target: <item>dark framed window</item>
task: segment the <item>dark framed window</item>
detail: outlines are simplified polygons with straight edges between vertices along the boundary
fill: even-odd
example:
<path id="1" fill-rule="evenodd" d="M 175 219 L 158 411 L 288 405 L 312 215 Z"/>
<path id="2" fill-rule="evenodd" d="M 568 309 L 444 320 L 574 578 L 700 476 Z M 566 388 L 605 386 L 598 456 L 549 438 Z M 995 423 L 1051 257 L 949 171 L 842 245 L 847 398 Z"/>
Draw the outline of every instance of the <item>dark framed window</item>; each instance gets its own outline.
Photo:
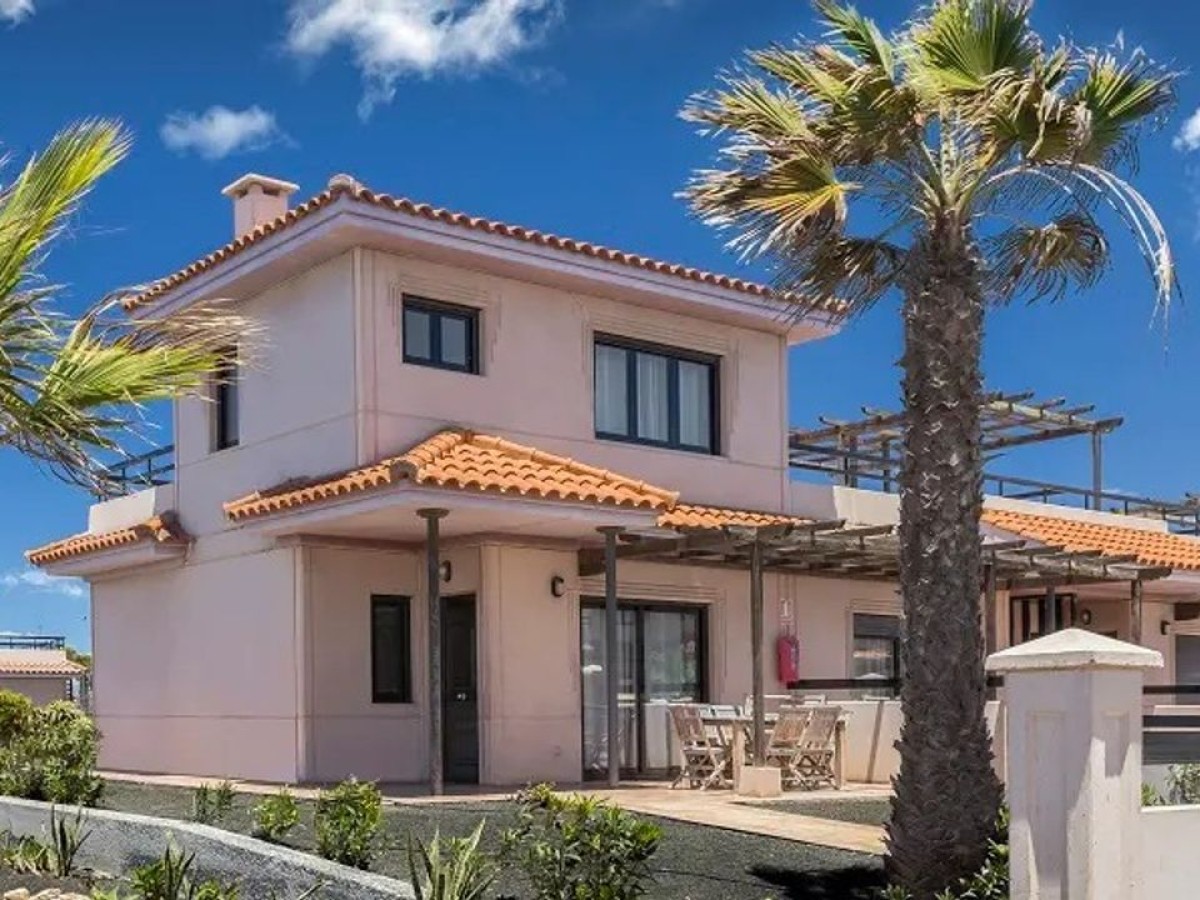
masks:
<path id="1" fill-rule="evenodd" d="M 474 374 L 479 374 L 478 341 L 479 311 L 473 308 L 448 304 L 423 298 L 405 296 L 403 300 L 403 360 L 409 363 Z"/>
<path id="2" fill-rule="evenodd" d="M 898 679 L 901 675 L 900 650 L 901 618 L 894 616 L 867 614 L 853 614 L 853 638 L 851 676 L 857 679 Z"/>
<path id="3" fill-rule="evenodd" d="M 223 359 L 214 372 L 212 393 L 213 401 L 213 436 L 212 445 L 214 450 L 221 450 L 237 446 L 240 440 L 239 420 L 240 416 L 239 377 L 239 368 L 237 362 L 237 349 L 233 348 L 223 354 Z"/>
<path id="4" fill-rule="evenodd" d="M 371 595 L 371 636 L 372 702 L 377 703 L 412 703 L 410 598 L 401 596 Z"/>
<path id="5" fill-rule="evenodd" d="M 713 356 L 605 335 L 596 335 L 594 349 L 595 425 L 596 437 L 713 454 L 718 453 L 719 359 Z"/>

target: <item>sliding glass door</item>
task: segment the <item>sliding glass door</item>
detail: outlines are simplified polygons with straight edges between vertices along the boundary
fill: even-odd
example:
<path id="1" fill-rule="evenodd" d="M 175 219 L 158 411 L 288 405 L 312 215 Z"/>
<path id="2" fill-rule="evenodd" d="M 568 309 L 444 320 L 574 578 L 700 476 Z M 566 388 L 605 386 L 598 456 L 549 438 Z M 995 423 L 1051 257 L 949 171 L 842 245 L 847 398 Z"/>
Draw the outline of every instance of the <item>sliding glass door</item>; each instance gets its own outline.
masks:
<path id="1" fill-rule="evenodd" d="M 620 712 L 619 733 L 615 742 L 624 775 L 662 776 L 674 765 L 673 736 L 667 705 L 670 701 L 700 701 L 705 699 L 705 631 L 704 611 L 701 607 L 652 605 L 621 602 L 619 610 L 617 682 Z M 605 669 L 606 652 L 605 611 L 602 601 L 586 599 L 581 610 L 581 644 L 584 768 L 584 777 L 603 777 L 607 769 L 609 746 L 606 707 L 608 673 Z"/>

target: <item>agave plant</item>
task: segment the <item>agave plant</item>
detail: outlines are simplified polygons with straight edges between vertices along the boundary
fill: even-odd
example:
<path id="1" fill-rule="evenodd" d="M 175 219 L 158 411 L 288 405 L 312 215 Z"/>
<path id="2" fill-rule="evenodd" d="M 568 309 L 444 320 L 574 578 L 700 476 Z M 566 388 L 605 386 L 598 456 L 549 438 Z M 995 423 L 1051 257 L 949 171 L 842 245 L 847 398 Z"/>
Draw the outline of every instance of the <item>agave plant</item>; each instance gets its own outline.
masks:
<path id="1" fill-rule="evenodd" d="M 895 881 L 923 900 L 977 869 L 984 859 L 1001 801 L 986 727 L 980 599 L 981 573 L 978 524 L 982 501 L 979 409 L 982 402 L 981 351 L 986 309 L 1017 300 L 1053 299 L 1094 284 L 1110 265 L 1106 224 L 1123 223 L 1144 257 L 1159 312 L 1164 313 L 1178 288 L 1168 236 L 1151 206 L 1129 181 L 1142 128 L 1160 121 L 1172 102 L 1175 77 L 1139 52 L 1042 41 L 1030 25 L 1031 0 L 934 0 L 891 36 L 853 8 L 832 0 L 815 2 L 823 36 L 750 52 L 743 68 L 726 76 L 718 89 L 692 98 L 682 115 L 723 142 L 720 167 L 697 172 L 684 195 L 701 219 L 729 232 L 734 249 L 773 263 L 782 293 L 798 311 L 854 317 L 893 291 L 900 296 L 904 329 L 903 396 L 906 413 L 900 493 L 900 577 L 906 622 L 901 761 L 887 838 L 889 872 Z"/>
<path id="2" fill-rule="evenodd" d="M 408 863 L 416 900 L 481 900 L 497 877 L 497 868 L 493 860 L 478 849 L 484 827 L 482 820 L 468 838 L 443 840 L 437 831 L 427 845 L 414 838 L 410 840 L 408 848 Z"/>
<path id="3" fill-rule="evenodd" d="M 104 298 L 74 322 L 50 308 L 58 288 L 45 282 L 39 270 L 55 238 L 62 233 L 90 189 L 128 153 L 129 135 L 116 122 L 92 119 L 59 132 L 41 154 L 34 155 L 8 183 L 0 183 L 0 446 L 13 447 L 67 480 L 99 491 L 105 487 L 96 456 L 117 450 L 122 440 L 141 433 L 141 405 L 204 390 L 231 346 L 243 346 L 256 335 L 254 326 L 218 303 L 167 317 L 125 318 L 119 306 L 127 290 Z"/>

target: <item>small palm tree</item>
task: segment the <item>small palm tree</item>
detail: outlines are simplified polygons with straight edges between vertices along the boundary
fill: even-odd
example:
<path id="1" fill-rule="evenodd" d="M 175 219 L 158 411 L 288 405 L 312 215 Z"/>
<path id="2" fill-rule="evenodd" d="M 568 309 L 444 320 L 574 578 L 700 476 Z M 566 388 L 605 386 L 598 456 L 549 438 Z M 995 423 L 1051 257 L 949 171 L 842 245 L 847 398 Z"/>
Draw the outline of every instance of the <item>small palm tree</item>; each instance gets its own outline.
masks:
<path id="1" fill-rule="evenodd" d="M 854 316 L 895 288 L 903 299 L 903 397 L 907 415 L 901 479 L 901 583 L 906 621 L 901 763 L 887 842 L 891 878 L 920 898 L 930 897 L 982 862 L 1001 799 L 984 718 L 985 690 L 980 604 L 981 569 L 978 524 L 982 501 L 980 436 L 981 348 L 986 308 L 1018 299 L 1056 298 L 1097 281 L 1109 264 L 1109 246 L 1099 215 L 1127 224 L 1147 262 L 1161 311 L 1176 291 L 1173 261 L 1163 228 L 1150 206 L 1121 174 L 1135 168 L 1138 131 L 1162 116 L 1173 98 L 1174 77 L 1137 52 L 1082 49 L 1063 41 L 1047 46 L 1030 27 L 1030 0 L 936 0 L 890 37 L 850 6 L 819 0 L 815 4 L 825 38 L 750 52 L 747 67 L 726 76 L 718 90 L 691 98 L 682 115 L 723 141 L 721 168 L 697 172 L 685 195 L 701 219 L 734 233 L 730 245 L 749 255 L 764 255 L 777 266 L 779 283 L 800 310 L 822 309 L 839 299 L 844 316 Z M 859 229 L 849 230 L 852 207 Z"/>
<path id="2" fill-rule="evenodd" d="M 31 158 L 12 181 L 0 187 L 0 443 L 16 449 L 68 480 L 101 492 L 106 485 L 96 455 L 119 450 L 121 439 L 138 433 L 140 405 L 203 390 L 211 373 L 221 368 L 228 349 L 255 331 L 246 320 L 213 306 L 162 319 L 124 320 L 119 311 L 120 294 L 106 297 L 73 323 L 47 307 L 57 288 L 44 282 L 38 271 L 53 240 L 61 233 L 91 187 L 126 155 L 130 141 L 116 122 L 97 120 L 77 124 L 56 135 L 43 152 Z"/>

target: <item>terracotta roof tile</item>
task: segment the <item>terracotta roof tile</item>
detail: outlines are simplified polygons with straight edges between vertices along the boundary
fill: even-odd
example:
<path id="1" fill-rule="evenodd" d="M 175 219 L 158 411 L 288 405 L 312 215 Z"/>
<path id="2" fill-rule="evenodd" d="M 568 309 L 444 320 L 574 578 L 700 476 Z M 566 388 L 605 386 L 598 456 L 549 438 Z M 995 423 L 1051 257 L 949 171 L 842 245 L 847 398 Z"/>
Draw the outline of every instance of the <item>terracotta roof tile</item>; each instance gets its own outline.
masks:
<path id="1" fill-rule="evenodd" d="M 82 674 L 87 670 L 82 665 L 66 660 L 33 661 L 25 659 L 17 660 L 6 660 L 0 657 L 0 676 L 56 676 L 69 677 Z"/>
<path id="2" fill-rule="evenodd" d="M 988 508 L 983 511 L 982 521 L 987 524 L 1048 545 L 1061 546 L 1070 551 L 1096 551 L 1114 555 L 1135 554 L 1140 564 L 1200 571 L 1200 538 L 1112 524 L 1103 524 L 1049 515 L 1032 514 L 1001 509 Z"/>
<path id="3" fill-rule="evenodd" d="M 680 503 L 660 515 L 658 523 L 661 527 L 713 529 L 729 526 L 754 527 L 763 527 L 775 525 L 803 524 L 812 520 L 804 518 L 775 513 Z"/>
<path id="4" fill-rule="evenodd" d="M 498 221 L 476 217 L 373 191 L 344 176 L 331 179 L 329 188 L 278 217 L 237 238 L 191 264 L 157 281 L 144 291 L 124 300 L 127 311 L 144 305 L 177 286 L 194 278 L 341 198 L 412 217 L 426 219 L 461 228 L 500 236 L 536 245 L 578 254 L 764 298 L 794 299 L 765 285 L 734 277 L 709 272 Z M 846 307 L 840 302 L 830 301 L 821 310 L 839 315 Z"/>
<path id="5" fill-rule="evenodd" d="M 161 544 L 180 544 L 188 542 L 190 538 L 179 525 L 174 514 L 170 512 L 166 512 L 134 526 L 98 533 L 82 533 L 29 550 L 25 555 L 30 564 L 39 566 L 88 554 L 149 541 L 154 541 Z"/>
<path id="6" fill-rule="evenodd" d="M 229 519 L 243 520 L 410 480 L 414 483 L 453 489 L 535 497 L 541 499 L 616 505 L 654 510 L 670 507 L 678 495 L 634 479 L 496 437 L 463 430 L 446 430 L 429 438 L 402 455 L 371 465 L 324 477 L 290 481 L 224 504 Z"/>

